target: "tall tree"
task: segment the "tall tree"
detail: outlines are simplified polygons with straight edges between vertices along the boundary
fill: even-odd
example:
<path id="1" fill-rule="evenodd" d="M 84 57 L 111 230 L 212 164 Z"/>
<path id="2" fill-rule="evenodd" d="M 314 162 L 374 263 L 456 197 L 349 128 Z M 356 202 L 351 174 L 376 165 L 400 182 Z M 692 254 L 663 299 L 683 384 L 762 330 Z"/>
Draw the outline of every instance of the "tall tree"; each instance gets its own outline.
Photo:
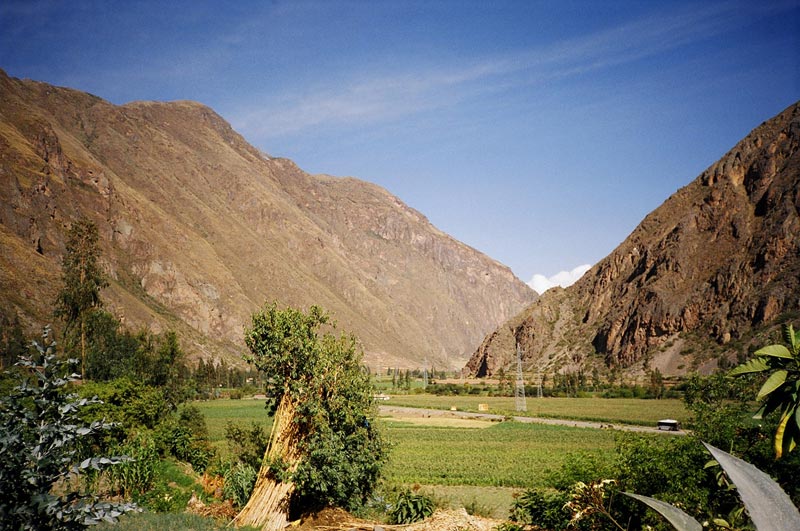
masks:
<path id="1" fill-rule="evenodd" d="M 291 500 L 299 508 L 310 508 L 315 505 L 355 508 L 365 501 L 376 484 L 386 455 L 387 447 L 374 421 L 376 410 L 370 378 L 361 366 L 361 354 L 352 335 L 337 337 L 320 329 L 328 325 L 328 315 L 318 307 L 311 307 L 308 314 L 292 308 L 280 309 L 274 304 L 254 313 L 251 327 L 246 330 L 245 341 L 252 354 L 245 357 L 266 375 L 266 391 L 271 400 L 270 405 L 275 414 L 270 441 L 251 499 L 234 521 L 234 525 L 252 525 L 267 530 L 282 530 L 288 517 L 287 508 Z"/>
<path id="2" fill-rule="evenodd" d="M 57 297 L 56 306 L 56 315 L 65 321 L 64 335 L 68 349 L 75 349 L 75 343 L 79 341 L 81 358 L 81 376 L 86 378 L 86 347 L 87 325 L 89 317 L 93 311 L 101 307 L 100 290 L 108 284 L 98 262 L 100 252 L 98 244 L 98 231 L 96 225 L 84 216 L 75 222 L 67 233 L 66 250 L 62 263 L 62 272 L 63 286 Z"/>

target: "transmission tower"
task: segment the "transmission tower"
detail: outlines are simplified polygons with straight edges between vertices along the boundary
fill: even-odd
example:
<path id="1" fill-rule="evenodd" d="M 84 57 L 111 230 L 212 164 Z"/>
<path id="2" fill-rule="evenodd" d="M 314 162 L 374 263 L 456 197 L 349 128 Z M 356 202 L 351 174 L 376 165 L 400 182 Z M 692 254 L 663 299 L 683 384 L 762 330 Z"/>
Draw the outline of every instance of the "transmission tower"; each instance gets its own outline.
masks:
<path id="1" fill-rule="evenodd" d="M 522 368 L 522 364 L 521 349 L 519 344 L 517 344 L 516 352 L 517 362 L 517 371 L 515 391 L 515 401 L 516 411 L 527 411 L 525 392 L 525 385 Z"/>
<path id="2" fill-rule="evenodd" d="M 542 389 L 542 384 L 543 376 L 541 371 L 536 372 L 535 381 L 535 385 L 537 389 L 537 398 L 542 398 L 543 394 Z"/>

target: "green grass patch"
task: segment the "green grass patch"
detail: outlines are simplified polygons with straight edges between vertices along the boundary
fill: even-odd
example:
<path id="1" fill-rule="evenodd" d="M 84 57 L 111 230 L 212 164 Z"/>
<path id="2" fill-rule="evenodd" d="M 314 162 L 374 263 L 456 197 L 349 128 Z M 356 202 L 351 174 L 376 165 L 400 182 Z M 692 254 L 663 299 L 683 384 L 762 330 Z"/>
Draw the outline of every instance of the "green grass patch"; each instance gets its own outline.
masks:
<path id="1" fill-rule="evenodd" d="M 143 512 L 126 515 L 120 518 L 117 524 L 102 523 L 91 529 L 98 531 L 221 531 L 227 529 L 227 523 L 189 513 L 159 513 Z M 246 530 L 255 528 L 240 528 Z"/>
<path id="2" fill-rule="evenodd" d="M 478 404 L 489 404 L 489 413 L 505 415 L 513 415 L 617 423 L 650 426 L 654 426 L 659 419 L 672 418 L 686 423 L 690 415 L 681 400 L 675 399 L 651 400 L 618 398 L 606 399 L 597 397 L 587 398 L 527 398 L 527 412 L 516 412 L 514 397 L 457 396 L 439 396 L 428 394 L 416 395 L 393 395 L 385 405 L 405 406 L 438 409 L 449 409 L 454 406 L 461 411 L 478 412 Z"/>

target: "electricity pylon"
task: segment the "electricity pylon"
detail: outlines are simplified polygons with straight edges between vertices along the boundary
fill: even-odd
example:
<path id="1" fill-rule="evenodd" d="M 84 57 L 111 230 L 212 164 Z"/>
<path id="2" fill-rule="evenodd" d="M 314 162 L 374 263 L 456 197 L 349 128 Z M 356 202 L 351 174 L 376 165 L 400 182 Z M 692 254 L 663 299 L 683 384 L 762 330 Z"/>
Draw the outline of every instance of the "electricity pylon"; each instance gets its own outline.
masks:
<path id="1" fill-rule="evenodd" d="M 522 368 L 521 349 L 519 344 L 517 344 L 516 352 L 517 360 L 517 372 L 515 390 L 515 401 L 516 411 L 527 411 L 525 392 L 525 385 Z"/>

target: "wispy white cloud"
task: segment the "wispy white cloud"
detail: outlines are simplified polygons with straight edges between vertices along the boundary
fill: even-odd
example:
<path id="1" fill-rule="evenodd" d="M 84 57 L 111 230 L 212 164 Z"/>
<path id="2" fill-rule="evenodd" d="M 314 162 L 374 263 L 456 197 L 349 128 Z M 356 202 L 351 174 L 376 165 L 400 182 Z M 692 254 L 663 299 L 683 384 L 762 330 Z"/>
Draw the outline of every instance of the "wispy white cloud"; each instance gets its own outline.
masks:
<path id="1" fill-rule="evenodd" d="M 547 277 L 541 274 L 534 274 L 532 278 L 527 284 L 534 289 L 537 293 L 542 294 L 549 289 L 556 286 L 567 287 L 573 284 L 583 276 L 592 266 L 588 264 L 584 264 L 576 267 L 569 271 L 562 271 L 550 277 Z"/>
<path id="2" fill-rule="evenodd" d="M 459 101 L 495 91 L 577 76 L 658 55 L 741 27 L 761 13 L 758 8 L 739 5 L 720 4 L 661 16 L 650 16 L 591 34 L 555 43 L 545 47 L 453 65 L 428 67 L 420 70 L 400 73 L 363 75 L 341 83 L 314 88 L 302 94 L 250 103 L 229 115 L 234 125 L 248 136 L 275 137 L 320 127 L 361 125 L 391 120 L 451 105 Z"/>

